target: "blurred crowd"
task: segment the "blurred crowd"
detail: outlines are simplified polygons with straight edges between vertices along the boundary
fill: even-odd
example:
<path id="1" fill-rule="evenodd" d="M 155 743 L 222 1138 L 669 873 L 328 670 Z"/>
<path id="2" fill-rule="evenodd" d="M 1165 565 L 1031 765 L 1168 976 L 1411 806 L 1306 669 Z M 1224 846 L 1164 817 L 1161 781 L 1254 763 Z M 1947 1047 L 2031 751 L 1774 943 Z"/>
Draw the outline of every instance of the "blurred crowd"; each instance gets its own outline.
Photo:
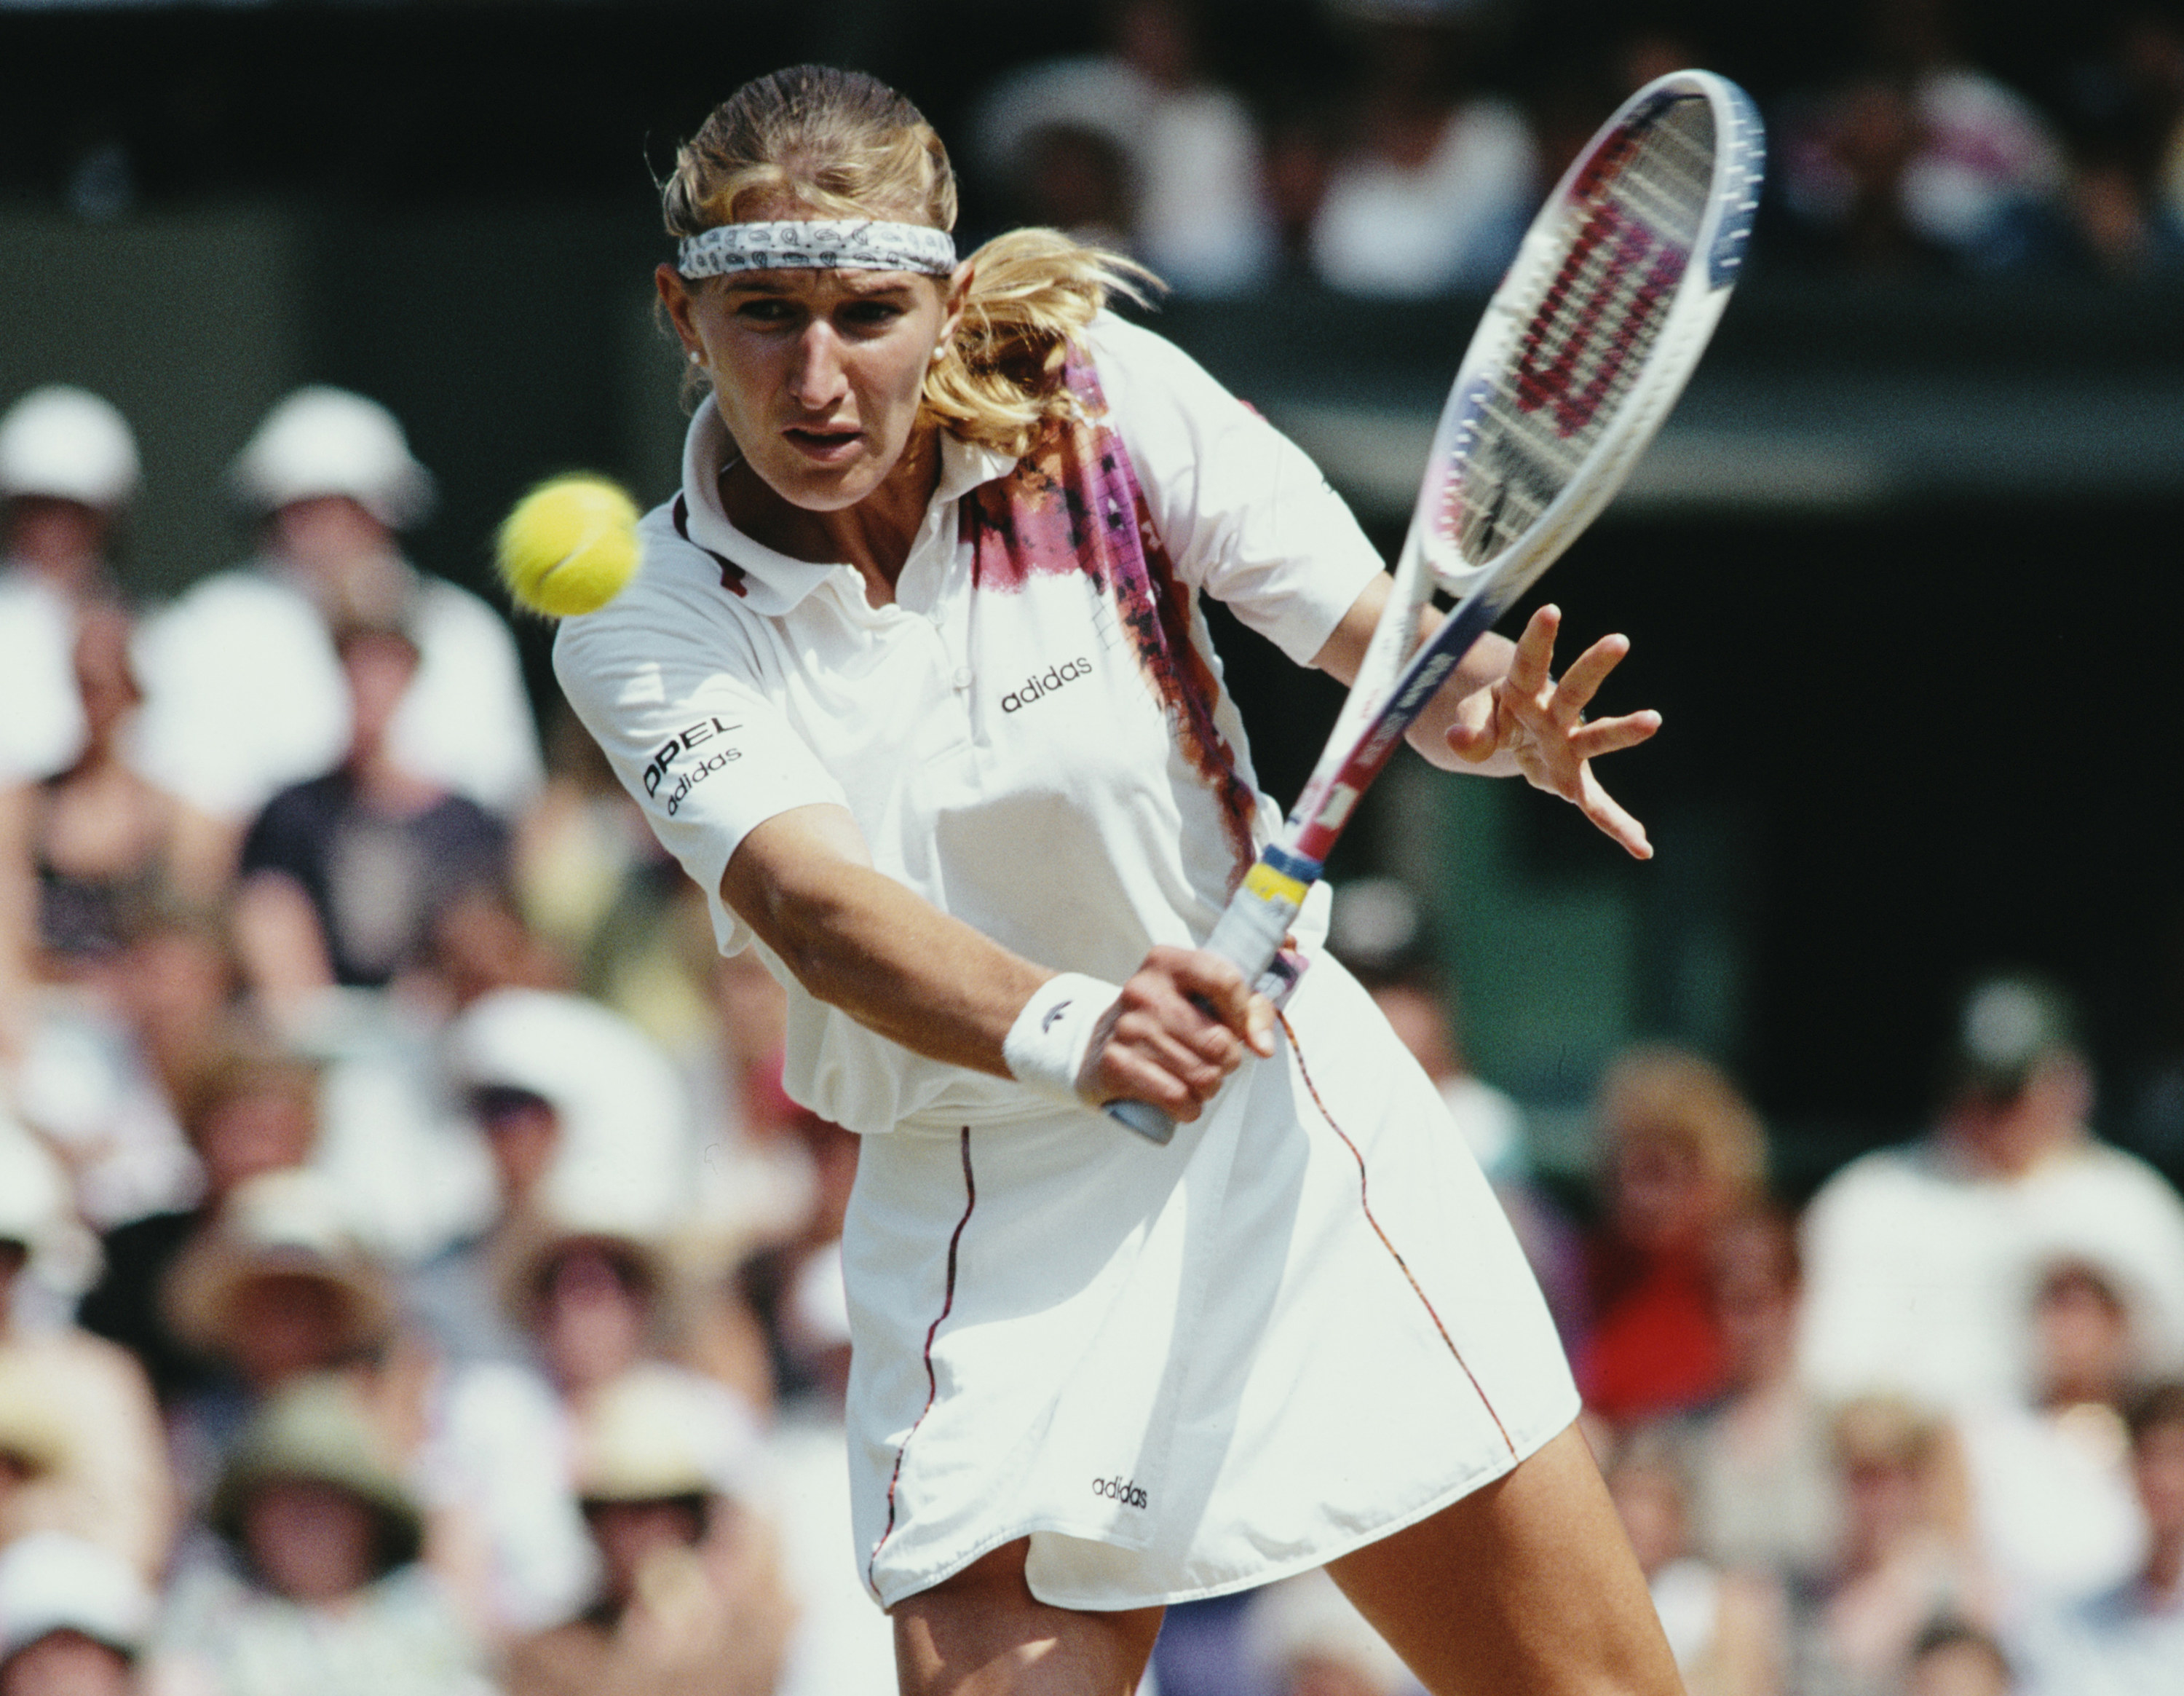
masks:
<path id="1" fill-rule="evenodd" d="M 1240 294 L 1299 276 L 1358 296 L 1397 299 L 1492 287 L 1543 194 L 1614 103 L 1657 75 L 1687 65 L 1737 71 L 1690 7 L 1610 8 L 1598 38 L 1560 42 L 1551 69 L 1535 71 L 1498 49 L 1517 8 L 1455 0 L 1329 0 L 1343 61 L 1262 89 L 1225 86 L 1207 72 L 1206 18 L 1187 0 L 1109 0 L 1105 51 L 1031 64 L 1004 76 L 976 108 L 960 164 L 990 199 L 997 224 L 1045 223 L 1125 248 L 1187 295 Z M 1975 60 L 1955 0 L 1866 0 L 1855 65 L 1764 96 L 1773 146 L 1765 231 L 1754 252 L 1761 265 L 1882 275 L 2030 273 L 2134 276 L 2184 265 L 2184 26 L 2153 4 L 2123 12 L 2094 53 L 2055 81 L 2066 92 L 2041 105 Z"/>
<path id="2" fill-rule="evenodd" d="M 111 566 L 143 473 L 128 422 L 97 395 L 56 386 L 13 399 L 0 444 L 0 1695 L 293 1696 L 294 1692 L 844 1693 L 893 1688 L 890 1639 L 850 1549 L 842 1420 L 849 1334 L 837 1244 L 857 1145 L 782 1094 L 780 992 L 750 957 L 718 958 L 705 910 L 572 720 L 535 721 L 509 627 L 482 600 L 417 570 L 401 544 L 435 494 L 396 419 L 364 396 L 316 387 L 287 397 L 235 452 L 229 482 L 248 555 L 163 605 L 140 600 Z M 1666 1048 L 1626 1054 L 1600 1085 L 1591 1194 L 1540 1181 L 1518 1107 L 1471 1074 L 1415 908 L 1393 885 L 1357 885 L 1338 899 L 1336 940 L 1433 1076 L 1503 1199 L 1573 1353 L 1596 1446 L 1695 1696 L 2062 1696 L 2184 1691 L 2184 1205 L 2164 1178 L 2087 1130 L 2092 1082 L 2068 998 L 2031 978 L 1985 983 L 1964 1005 L 1929 1132 L 1847 1167 L 1797 1216 L 1769 1192 L 1767 1130 L 1719 1067 Z M 1474 77 L 1470 15 L 1441 8 L 1359 12 L 1361 84 L 1267 117 L 1204 75 L 1185 7 L 1123 0 L 1107 54 L 1027 68 L 990 92 L 966 156 L 1021 215 L 1104 236 L 1204 294 L 1305 271 L 1360 294 L 1410 295 L 1490 282 L 1535 200 L 1617 89 L 1498 94 Z M 1775 112 L 1785 237 L 1848 265 L 2141 269 L 2166 262 L 2183 178 L 2184 37 L 2151 17 L 2121 33 L 2079 113 L 2042 112 L 1958 56 L 1938 3 L 1877 7 L 1870 70 Z M 1393 1696 L 1405 1676 L 1329 1584 L 1306 1580 L 1173 1611 L 1156 1665 L 1167 1696 Z M 1706 56 L 1705 43 L 1634 31 L 1617 86 Z"/>
<path id="3" fill-rule="evenodd" d="M 719 960 L 703 907 L 571 724 L 537 733 L 509 626 L 476 595 L 416 571 L 398 540 L 433 497 L 397 420 L 363 396 L 320 387 L 289 396 L 234 456 L 231 492 L 254 550 L 164 605 L 137 605 L 109 563 L 142 474 L 128 423 L 98 396 L 53 386 L 18 399 L 0 425 L 0 1692 L 58 1693 L 811 1692 L 892 1688 L 890 1637 L 851 1559 L 842 1428 L 848 1326 L 835 1245 L 855 1158 L 853 1137 L 796 1109 L 780 1091 L 781 996 L 753 959 Z"/>

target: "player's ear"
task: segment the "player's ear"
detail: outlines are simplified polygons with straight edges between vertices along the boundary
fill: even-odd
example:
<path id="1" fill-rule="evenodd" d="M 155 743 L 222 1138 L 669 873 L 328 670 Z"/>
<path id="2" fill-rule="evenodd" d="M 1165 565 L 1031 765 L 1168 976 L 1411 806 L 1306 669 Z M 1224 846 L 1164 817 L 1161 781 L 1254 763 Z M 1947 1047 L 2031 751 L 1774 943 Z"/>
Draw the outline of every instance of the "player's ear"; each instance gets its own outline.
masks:
<path id="1" fill-rule="evenodd" d="M 939 345 L 944 348 L 954 338 L 966 310 L 975 277 L 975 262 L 967 259 L 958 265 L 950 278 L 944 300 L 944 317 L 939 337 Z"/>
<path id="2" fill-rule="evenodd" d="M 673 266 L 663 262 L 655 270 L 655 286 L 663 310 L 687 351 L 696 354 L 702 351 L 701 340 L 697 332 L 692 313 L 693 298 L 688 283 Z"/>

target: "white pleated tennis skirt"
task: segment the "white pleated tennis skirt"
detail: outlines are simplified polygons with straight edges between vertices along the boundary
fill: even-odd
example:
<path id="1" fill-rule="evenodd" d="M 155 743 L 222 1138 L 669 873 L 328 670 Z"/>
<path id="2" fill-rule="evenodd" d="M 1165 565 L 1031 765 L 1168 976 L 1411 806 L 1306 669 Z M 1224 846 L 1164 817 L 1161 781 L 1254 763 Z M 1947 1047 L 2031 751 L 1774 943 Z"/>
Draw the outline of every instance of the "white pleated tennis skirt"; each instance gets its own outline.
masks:
<path id="1" fill-rule="evenodd" d="M 1579 1399 L 1545 1305 L 1495 1198 L 1429 1082 L 1355 980 L 1324 957 L 1309 970 L 1286 1015 L 1291 1038 L 1273 1060 L 1248 1062 L 1202 1117 L 1161 1149 L 1086 1110 L 971 1128 L 911 1125 L 865 1141 L 845 1230 L 844 1263 L 855 1347 L 848 1411 L 855 1538 L 869 1588 L 884 1607 L 933 1586 L 1006 1542 L 1029 1536 L 1027 1579 L 1042 1602 L 1088 1610 L 1152 1606 L 1251 1587 L 1315 1566 L 1426 1516 L 1502 1475 L 1571 1423 Z"/>

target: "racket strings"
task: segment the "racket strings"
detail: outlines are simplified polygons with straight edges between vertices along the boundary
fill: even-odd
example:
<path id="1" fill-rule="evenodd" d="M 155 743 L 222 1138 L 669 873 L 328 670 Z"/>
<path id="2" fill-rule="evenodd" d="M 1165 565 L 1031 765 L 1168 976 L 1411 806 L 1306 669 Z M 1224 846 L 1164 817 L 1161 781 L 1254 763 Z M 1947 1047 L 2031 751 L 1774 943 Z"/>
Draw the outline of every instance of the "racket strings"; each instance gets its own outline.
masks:
<path id="1" fill-rule="evenodd" d="M 1635 132 L 1626 131 L 1604 145 L 1581 181 L 1588 192 L 1572 204 L 1556 259 L 1541 266 L 1539 292 L 1517 336 L 1510 380 L 1482 393 L 1457 443 L 1440 501 L 1440 540 L 1473 564 L 1488 563 L 1508 541 L 1524 533 L 1561 494 L 1638 382 L 1690 259 L 1711 198 L 1716 154 L 1713 115 L 1706 100 L 1677 101 Z"/>

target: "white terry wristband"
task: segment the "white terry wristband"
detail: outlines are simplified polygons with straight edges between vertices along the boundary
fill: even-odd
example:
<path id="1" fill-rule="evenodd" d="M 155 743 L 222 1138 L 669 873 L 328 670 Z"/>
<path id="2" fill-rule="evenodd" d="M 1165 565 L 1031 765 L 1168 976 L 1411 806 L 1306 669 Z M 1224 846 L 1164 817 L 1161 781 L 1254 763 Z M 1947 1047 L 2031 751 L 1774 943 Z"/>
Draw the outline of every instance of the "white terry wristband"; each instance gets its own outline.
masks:
<path id="1" fill-rule="evenodd" d="M 1100 1018 L 1119 998 L 1120 986 L 1087 975 L 1064 972 L 1048 980 L 1034 991 L 1016 1018 L 1004 1041 L 1004 1060 L 1014 1079 L 1041 1093 L 1074 1103 L 1084 1103 L 1077 1085 Z"/>

